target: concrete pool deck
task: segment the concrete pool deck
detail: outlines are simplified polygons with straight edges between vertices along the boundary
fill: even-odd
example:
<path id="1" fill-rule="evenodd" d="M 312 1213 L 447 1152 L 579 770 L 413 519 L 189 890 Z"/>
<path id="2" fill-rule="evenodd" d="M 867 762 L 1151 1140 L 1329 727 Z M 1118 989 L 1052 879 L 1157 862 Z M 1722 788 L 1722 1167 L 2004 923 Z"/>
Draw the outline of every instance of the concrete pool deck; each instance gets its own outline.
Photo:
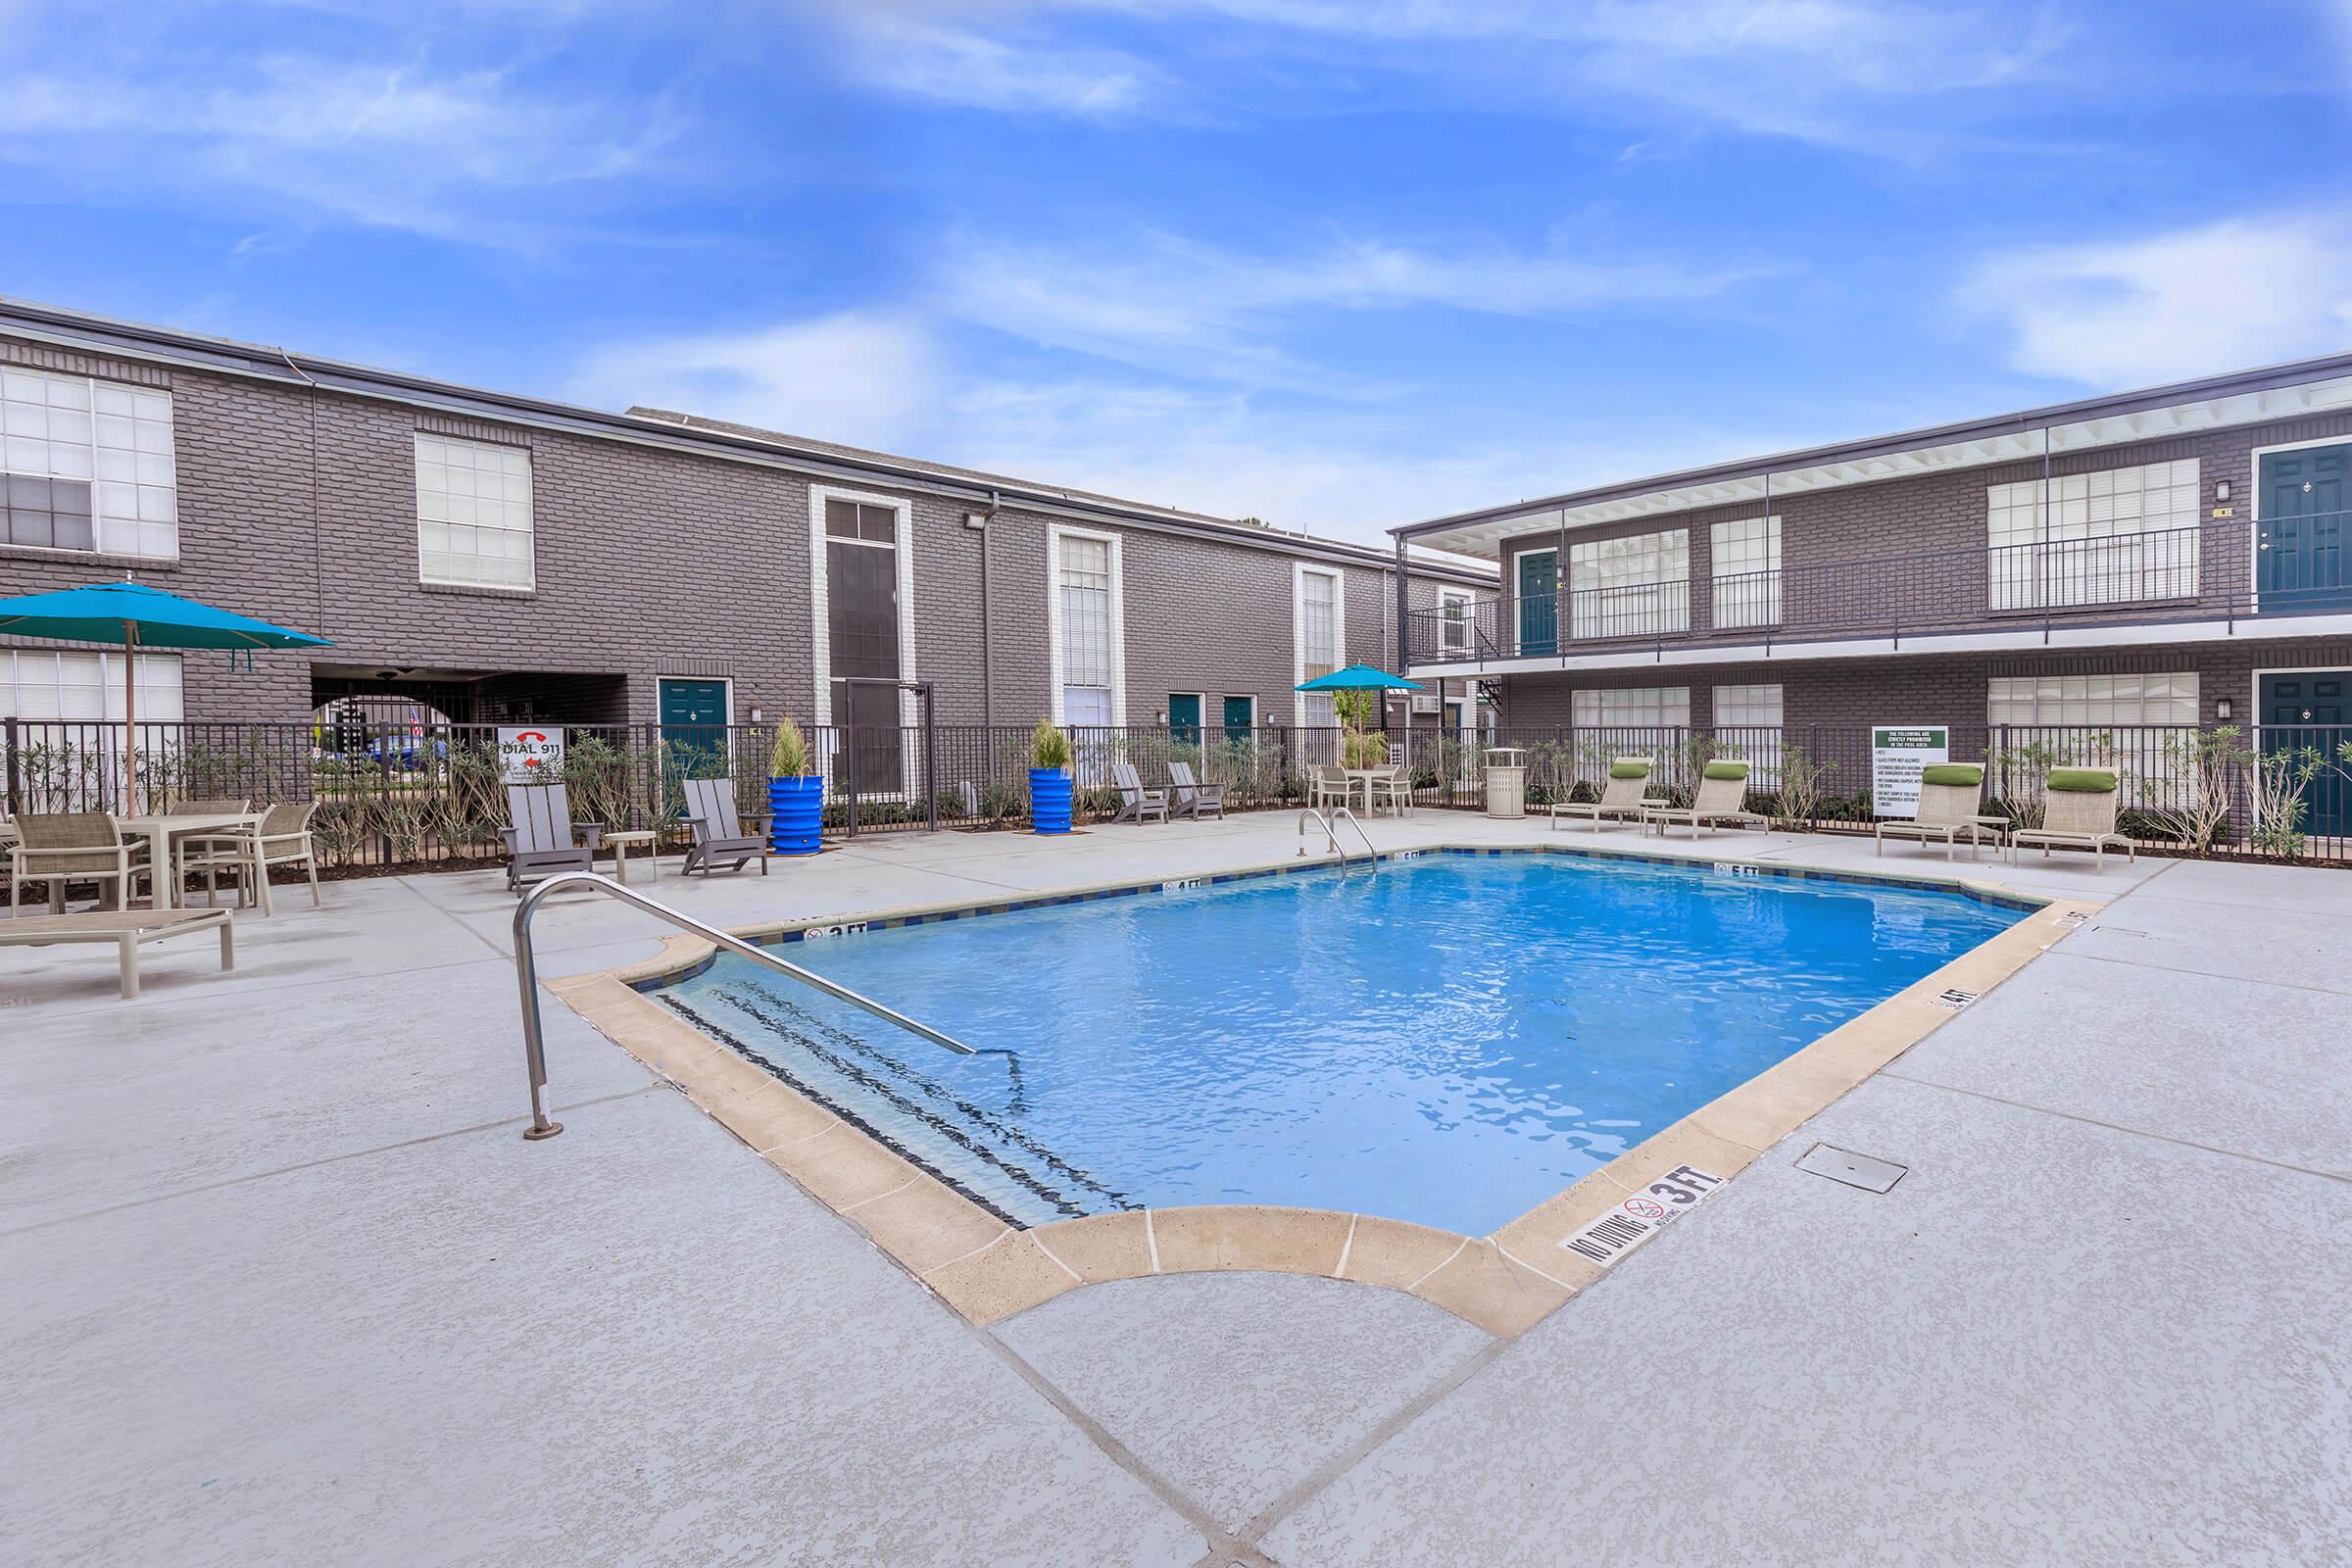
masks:
<path id="1" fill-rule="evenodd" d="M 779 1563 L 2325 1562 L 2352 1556 L 2352 875 L 2151 860 L 2103 870 L 2065 858 L 1952 868 L 2040 896 L 2113 900 L 2082 929 L 1766 1152 L 1735 1184 L 1513 1342 L 1398 1293 L 1275 1273 L 1185 1275 L 1090 1286 L 980 1330 L 564 1007 L 546 1007 L 559 1140 L 526 1145 L 505 894 L 483 873 L 329 884 L 326 909 L 239 918 L 237 972 L 160 954 L 139 1003 L 116 1002 L 106 956 L 46 949 L 0 965 L 0 1308 L 7 1312 L 0 1523 L 13 1561 Z M 1296 818 L 1273 814 L 1042 840 L 1012 835 L 877 837 L 765 877 L 652 883 L 653 895 L 725 925 L 1226 869 L 1289 854 Z M 650 959 L 662 933 L 634 911 L 586 898 L 551 905 L 539 922 L 543 972 L 560 977 Z M 1942 856 L 1817 837 L 1723 833 L 1674 852 L 1944 875 Z M 1370 824 L 1380 847 L 1549 841 L 1545 824 L 1431 813 Z M 1794 1168 L 1818 1141 L 1910 1167 L 1880 1196 Z M 1559 840 L 1657 851 L 1658 840 L 1565 830 Z"/>

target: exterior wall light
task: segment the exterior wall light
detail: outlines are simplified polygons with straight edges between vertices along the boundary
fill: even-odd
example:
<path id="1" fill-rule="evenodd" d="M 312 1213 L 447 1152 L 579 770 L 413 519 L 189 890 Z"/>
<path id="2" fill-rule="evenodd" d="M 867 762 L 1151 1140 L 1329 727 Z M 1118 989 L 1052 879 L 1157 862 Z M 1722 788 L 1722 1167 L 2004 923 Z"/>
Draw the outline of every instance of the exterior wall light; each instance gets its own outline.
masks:
<path id="1" fill-rule="evenodd" d="M 2230 481 L 2227 479 L 2222 479 L 2215 482 L 2214 499 L 2217 504 L 2227 504 L 2230 501 L 2232 492 Z"/>
<path id="2" fill-rule="evenodd" d="M 2230 699 L 2224 697 L 2217 700 L 2215 709 L 2217 721 L 2225 723 L 2230 721 L 2233 715 L 2233 706 Z"/>

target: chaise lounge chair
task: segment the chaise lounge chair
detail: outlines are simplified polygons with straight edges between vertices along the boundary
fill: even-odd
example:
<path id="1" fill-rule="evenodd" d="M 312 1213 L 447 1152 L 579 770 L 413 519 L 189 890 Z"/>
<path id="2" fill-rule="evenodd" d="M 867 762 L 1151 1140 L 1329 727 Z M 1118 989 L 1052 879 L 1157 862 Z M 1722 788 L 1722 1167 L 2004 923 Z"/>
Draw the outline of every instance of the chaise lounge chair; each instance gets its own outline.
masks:
<path id="1" fill-rule="evenodd" d="M 1948 861 L 1956 859 L 1956 844 L 1963 836 L 1972 843 L 1972 858 L 1981 858 L 1982 845 L 1988 837 L 1998 850 L 2002 818 L 1988 818 L 1979 812 L 1984 770 L 1980 763 L 1928 764 L 1923 771 L 1917 817 L 1880 820 L 1875 826 L 1876 854 L 1883 856 L 1886 838 L 1945 843 Z"/>
<path id="2" fill-rule="evenodd" d="M 1707 762 L 1691 806 L 1685 808 L 1643 805 L 1640 816 L 1645 832 L 1653 824 L 1664 838 L 1668 826 L 1677 823 L 1689 824 L 1695 839 L 1702 825 L 1729 822 L 1753 825 L 1760 829 L 1769 829 L 1771 819 L 1744 807 L 1750 765 L 1744 761 L 1720 760 Z"/>
<path id="3" fill-rule="evenodd" d="M 556 784 L 510 785 L 507 790 L 513 823 L 501 831 L 512 856 L 507 871 L 507 886 L 517 894 L 529 883 L 565 870 L 594 870 L 594 856 L 601 843 L 603 824 L 572 822 L 565 785 Z"/>
<path id="4" fill-rule="evenodd" d="M 684 784 L 693 841 L 687 852 L 681 874 L 690 874 L 699 867 L 708 876 L 721 859 L 730 861 L 726 869 L 737 872 L 747 860 L 758 858 L 763 877 L 768 871 L 765 840 L 743 831 L 730 779 L 689 779 Z"/>
<path id="5" fill-rule="evenodd" d="M 1199 819 L 1206 811 L 1221 819 L 1225 810 L 1225 786 L 1221 784 L 1200 784 L 1197 780 L 1190 764 L 1182 761 L 1172 761 L 1168 764 L 1171 781 L 1171 812 Z"/>
<path id="6" fill-rule="evenodd" d="M 2020 828 L 2011 834 L 2010 853 L 2014 864 L 2022 848 L 2038 844 L 2046 858 L 2053 848 L 2087 850 L 2094 855 L 2094 870 L 2103 867 L 2103 850 L 2111 844 L 2125 849 L 2128 861 L 2136 860 L 2132 841 L 2116 831 L 2120 799 L 2117 774 L 2109 768 L 2058 768 L 2051 771 L 2046 782 L 2044 824 L 2038 828 Z"/>
<path id="7" fill-rule="evenodd" d="M 1168 792 L 1164 790 L 1149 790 L 1145 788 L 1135 767 L 1129 762 L 1119 761 L 1112 764 L 1112 778 L 1121 795 L 1122 804 L 1112 819 L 1112 823 L 1155 817 L 1163 823 L 1168 820 L 1169 805 Z"/>
<path id="8" fill-rule="evenodd" d="M 1644 792 L 1653 766 L 1650 758 L 1620 758 L 1611 760 L 1608 780 L 1599 799 L 1593 802 L 1557 802 L 1550 807 L 1553 828 L 1556 832 L 1561 816 L 1589 820 L 1595 832 L 1604 818 L 1639 821 L 1645 807 L 1670 808 L 1672 803 L 1661 797 L 1647 797 Z"/>

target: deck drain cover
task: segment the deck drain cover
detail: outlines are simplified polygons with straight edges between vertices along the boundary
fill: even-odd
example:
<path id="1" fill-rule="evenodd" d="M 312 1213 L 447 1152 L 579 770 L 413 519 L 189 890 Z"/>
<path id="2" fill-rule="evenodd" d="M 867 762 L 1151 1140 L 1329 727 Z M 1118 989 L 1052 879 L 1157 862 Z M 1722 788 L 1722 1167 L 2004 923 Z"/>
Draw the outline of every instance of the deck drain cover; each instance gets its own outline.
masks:
<path id="1" fill-rule="evenodd" d="M 1817 1145 L 1796 1161 L 1797 1168 L 1869 1192 L 1883 1194 L 1890 1190 L 1907 1172 L 1907 1166 L 1821 1144 Z"/>

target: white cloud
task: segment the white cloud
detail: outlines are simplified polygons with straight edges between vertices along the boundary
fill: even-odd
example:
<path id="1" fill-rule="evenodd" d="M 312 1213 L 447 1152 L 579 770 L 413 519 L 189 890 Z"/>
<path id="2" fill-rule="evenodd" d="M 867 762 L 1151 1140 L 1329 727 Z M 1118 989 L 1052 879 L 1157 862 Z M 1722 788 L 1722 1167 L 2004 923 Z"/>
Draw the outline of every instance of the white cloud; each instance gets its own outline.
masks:
<path id="1" fill-rule="evenodd" d="M 441 69 L 424 60 L 383 64 L 284 53 L 183 57 L 161 47 L 155 56 L 98 67 L 0 70 L 0 160 L 52 169 L 122 190 L 233 189 L 279 215 L 320 216 L 492 244 L 527 242 L 534 231 L 514 214 L 513 194 L 597 185 L 654 172 L 680 121 L 661 100 L 620 106 L 587 95 L 540 93 L 498 68 Z"/>
<path id="2" fill-rule="evenodd" d="M 1223 516 L 1257 515 L 1278 526 L 1381 545 L 1388 525 L 1771 444 L 1781 432 L 1734 434 L 1651 424 L 1634 438 L 1594 428 L 1574 439 L 1449 438 L 1419 412 L 1360 407 L 1313 408 L 1293 397 L 1179 388 L 1113 374 L 1024 381 L 957 368 L 917 319 L 844 315 L 748 332 L 629 341 L 592 352 L 575 371 L 566 395 L 602 407 L 642 404 L 726 418 L 784 433 L 865 446 L 916 458 Z"/>
<path id="3" fill-rule="evenodd" d="M 2352 275 L 2342 262 L 2352 241 L 2352 218 L 2331 212 L 2244 217 L 2137 239 L 2026 248 L 1990 258 L 1974 268 L 1958 298 L 1965 310 L 2000 322 L 2015 336 L 2010 362 L 2020 370 L 2105 387 L 2163 381 L 2337 351 L 2352 343 Z"/>
<path id="4" fill-rule="evenodd" d="M 1395 311 L 1423 307 L 1527 318 L 1555 317 L 1608 303 L 1707 298 L 1753 272 L 1733 266 L 1696 270 L 1636 256 L 1592 260 L 1562 236 L 1539 253 L 1479 241 L 1443 252 L 1386 241 L 1341 240 L 1320 251 L 1292 256 L 1253 256 L 1145 230 L 1109 248 L 1085 252 L 961 236 L 945 249 L 953 259 L 938 280 L 936 302 L 944 314 L 1042 343 L 1181 375 L 1334 396 L 1374 396 L 1386 388 L 1307 363 L 1280 341 L 1314 311 Z"/>
<path id="5" fill-rule="evenodd" d="M 844 42 L 850 74 L 881 89 L 981 108 L 1193 120 L 1284 111 L 1351 96 L 1394 107 L 1393 81 L 1417 81 L 1481 107 L 1590 109 L 1596 96 L 1754 133 L 1788 136 L 1888 156 L 1923 156 L 1942 135 L 1932 123 L 1954 100 L 2031 85 L 2046 74 L 2068 33 L 2045 13 L 1984 4 L 1843 0 L 808 0 Z M 1185 69 L 1158 68 L 1126 51 L 1068 41 L 1063 35 L 1102 17 L 1134 28 L 1158 23 L 1154 42 Z M 1239 41 L 1209 32 L 1212 20 L 1244 29 Z M 1285 69 L 1293 61 L 1330 68 L 1301 74 Z"/>
<path id="6" fill-rule="evenodd" d="M 609 345 L 591 353 L 576 369 L 568 395 L 579 402 L 613 408 L 644 405 L 743 422 L 821 439 L 906 451 L 918 441 L 941 383 L 933 344 L 921 325 L 898 317 L 849 313 L 740 334 L 712 333 L 640 339 Z"/>

